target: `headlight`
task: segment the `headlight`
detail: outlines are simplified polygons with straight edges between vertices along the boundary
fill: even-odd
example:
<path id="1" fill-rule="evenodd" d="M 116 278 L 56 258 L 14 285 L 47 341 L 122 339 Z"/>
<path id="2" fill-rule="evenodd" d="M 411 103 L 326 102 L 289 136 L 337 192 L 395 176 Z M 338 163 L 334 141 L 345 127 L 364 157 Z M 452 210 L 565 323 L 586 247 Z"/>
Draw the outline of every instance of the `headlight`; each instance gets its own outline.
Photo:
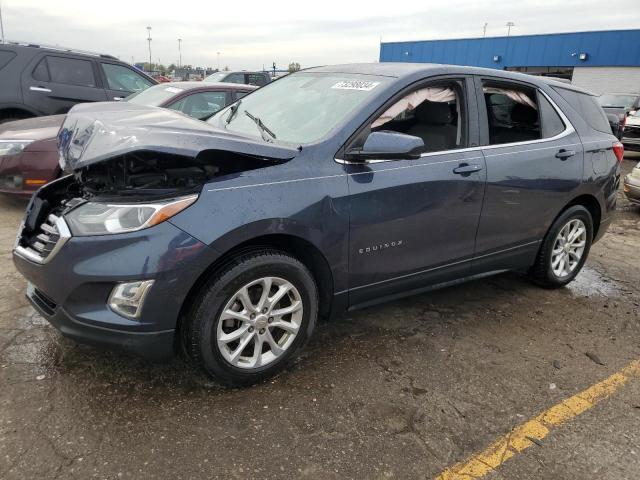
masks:
<path id="1" fill-rule="evenodd" d="M 80 236 L 115 234 L 136 231 L 156 225 L 172 217 L 195 202 L 197 195 L 161 202 L 142 204 L 111 204 L 92 202 L 87 202 L 68 213 L 65 217 L 73 235 Z"/>
<path id="2" fill-rule="evenodd" d="M 33 142 L 32 140 L 14 141 L 4 141 L 0 140 L 0 156 L 5 156 L 16 155 L 22 152 L 29 144 Z"/>

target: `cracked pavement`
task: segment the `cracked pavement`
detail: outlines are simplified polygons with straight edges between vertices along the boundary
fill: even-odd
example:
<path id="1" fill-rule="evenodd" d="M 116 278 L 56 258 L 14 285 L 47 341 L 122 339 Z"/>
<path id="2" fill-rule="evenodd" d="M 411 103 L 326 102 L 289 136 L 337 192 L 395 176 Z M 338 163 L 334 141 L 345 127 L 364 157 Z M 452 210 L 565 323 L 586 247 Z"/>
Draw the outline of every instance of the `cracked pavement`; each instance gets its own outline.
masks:
<path id="1" fill-rule="evenodd" d="M 26 303 L 24 279 L 14 270 L 10 252 L 25 203 L 0 196 L 0 455 L 0 479 L 239 478 L 432 478 L 449 465 L 463 460 L 535 414 L 606 377 L 640 355 L 640 207 L 631 206 L 621 194 L 614 222 L 603 240 L 594 246 L 584 271 L 570 287 L 554 291 L 540 289 L 518 274 L 506 274 L 358 311 L 332 323 L 321 323 L 302 358 L 288 371 L 268 383 L 242 390 L 223 390 L 183 359 L 160 365 L 82 345 L 64 338 Z M 640 466 L 640 383 L 636 381 L 489 475 L 496 478 L 636 479 Z M 631 154 L 622 166 L 628 173 L 640 156 Z M 587 352 L 601 360 L 604 366 L 592 361 Z"/>

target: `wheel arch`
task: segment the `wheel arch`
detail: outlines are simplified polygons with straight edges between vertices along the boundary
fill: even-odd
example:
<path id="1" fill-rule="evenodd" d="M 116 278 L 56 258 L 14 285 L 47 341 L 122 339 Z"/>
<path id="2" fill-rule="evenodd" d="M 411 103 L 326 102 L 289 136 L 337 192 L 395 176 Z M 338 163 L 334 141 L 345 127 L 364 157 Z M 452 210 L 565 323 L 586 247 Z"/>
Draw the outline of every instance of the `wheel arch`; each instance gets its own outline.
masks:
<path id="1" fill-rule="evenodd" d="M 9 105 L 5 105 L 0 108 L 0 120 L 10 115 L 20 115 L 24 118 L 29 118 L 39 116 L 38 112 L 25 107 Z"/>
<path id="2" fill-rule="evenodd" d="M 556 217 L 556 218 L 569 208 L 573 206 L 580 205 L 586 208 L 591 215 L 593 222 L 593 239 L 596 239 L 598 234 L 602 217 L 602 208 L 600 203 L 596 197 L 590 194 L 582 194 L 574 199 L 566 205 Z"/>
<path id="3" fill-rule="evenodd" d="M 290 254 L 301 262 L 309 269 L 315 280 L 318 288 L 319 300 L 319 314 L 324 317 L 329 316 L 331 312 L 332 299 L 334 292 L 334 275 L 325 256 L 318 247 L 309 241 L 299 236 L 287 233 L 281 234 L 267 234 L 248 239 L 224 252 L 200 274 L 189 290 L 182 303 L 176 327 L 176 338 L 182 338 L 183 330 L 182 326 L 195 299 L 207 281 L 234 258 L 245 253 L 267 249 L 276 250 Z"/>

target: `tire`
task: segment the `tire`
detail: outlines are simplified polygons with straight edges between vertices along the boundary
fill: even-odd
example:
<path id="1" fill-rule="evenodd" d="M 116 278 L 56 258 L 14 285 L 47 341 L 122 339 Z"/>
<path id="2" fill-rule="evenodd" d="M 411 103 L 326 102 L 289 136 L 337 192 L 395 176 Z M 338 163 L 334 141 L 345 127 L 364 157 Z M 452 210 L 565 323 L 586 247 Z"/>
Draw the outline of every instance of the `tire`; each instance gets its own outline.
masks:
<path id="1" fill-rule="evenodd" d="M 318 308 L 317 286 L 311 273 L 300 261 L 285 253 L 274 250 L 261 250 L 242 254 L 233 259 L 218 271 L 202 288 L 187 319 L 186 344 L 190 357 L 215 380 L 224 385 L 232 387 L 248 386 L 268 379 L 288 366 L 310 339 L 316 324 Z M 264 293 L 268 284 L 269 290 L 265 298 Z M 278 314 L 289 310 L 293 313 Z M 285 293 L 277 300 L 281 291 Z"/>
<path id="2" fill-rule="evenodd" d="M 577 205 L 568 208 L 556 219 L 549 229 L 539 250 L 536 260 L 529 273 L 534 282 L 543 287 L 551 289 L 562 287 L 573 281 L 582 268 L 587 258 L 593 239 L 593 221 L 590 213 L 584 206 Z M 584 227 L 584 235 L 577 235 L 577 232 Z M 575 238 L 570 244 L 567 240 L 572 239 L 572 231 Z M 557 261 L 564 258 L 564 263 Z M 576 226 L 578 230 L 571 230 Z M 579 259 L 575 257 L 579 254 Z"/>

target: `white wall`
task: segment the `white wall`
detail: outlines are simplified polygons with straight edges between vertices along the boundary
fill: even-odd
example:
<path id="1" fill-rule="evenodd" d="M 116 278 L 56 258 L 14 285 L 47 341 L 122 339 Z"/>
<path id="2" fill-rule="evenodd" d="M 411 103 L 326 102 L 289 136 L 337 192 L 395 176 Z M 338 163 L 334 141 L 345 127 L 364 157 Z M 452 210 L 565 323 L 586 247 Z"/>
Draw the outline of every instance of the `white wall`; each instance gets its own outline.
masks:
<path id="1" fill-rule="evenodd" d="M 640 67 L 575 67 L 573 73 L 572 84 L 592 91 L 597 94 L 608 93 L 640 93 Z"/>

